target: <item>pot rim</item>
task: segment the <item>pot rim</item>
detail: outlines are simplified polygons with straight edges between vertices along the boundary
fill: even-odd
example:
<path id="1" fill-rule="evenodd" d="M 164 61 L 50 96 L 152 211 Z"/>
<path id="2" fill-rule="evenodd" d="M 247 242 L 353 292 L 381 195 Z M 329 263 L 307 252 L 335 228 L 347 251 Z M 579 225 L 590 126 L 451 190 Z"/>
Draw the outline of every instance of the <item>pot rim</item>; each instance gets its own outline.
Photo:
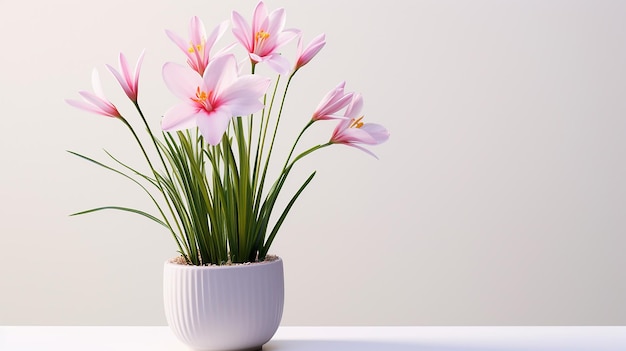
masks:
<path id="1" fill-rule="evenodd" d="M 275 259 L 268 261 L 250 262 L 242 263 L 238 263 L 223 265 L 204 265 L 200 266 L 194 265 L 180 264 L 171 261 L 180 256 L 174 257 L 166 260 L 164 264 L 166 266 L 174 267 L 180 269 L 235 269 L 249 267 L 256 267 L 268 265 L 273 264 L 282 263 L 282 258 L 278 256 L 274 255 L 267 255 L 275 257 Z"/>

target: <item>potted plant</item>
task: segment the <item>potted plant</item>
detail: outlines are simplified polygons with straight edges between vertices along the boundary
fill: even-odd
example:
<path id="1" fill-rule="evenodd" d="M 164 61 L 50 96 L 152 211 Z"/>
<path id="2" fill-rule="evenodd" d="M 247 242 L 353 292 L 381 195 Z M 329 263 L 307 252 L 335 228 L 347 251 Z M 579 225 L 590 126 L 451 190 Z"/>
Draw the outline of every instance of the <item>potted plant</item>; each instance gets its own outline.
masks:
<path id="1" fill-rule="evenodd" d="M 147 195 L 155 206 L 151 212 L 120 206 L 105 206 L 79 212 L 75 215 L 110 209 L 132 212 L 158 223 L 172 235 L 179 254 L 164 264 L 164 301 L 166 318 L 172 330 L 184 342 L 197 350 L 229 350 L 258 349 L 274 335 L 282 316 L 284 289 L 282 259 L 270 254 L 271 245 L 292 206 L 314 177 L 312 173 L 279 211 L 275 205 L 292 169 L 302 159 L 313 152 L 335 145 L 352 146 L 376 156 L 363 145 L 375 145 L 387 141 L 389 134 L 383 126 L 365 122 L 361 113 L 363 100 L 360 94 L 346 91 L 342 82 L 327 93 L 295 139 L 286 159 L 278 160 L 271 158 L 290 81 L 325 46 L 325 35 L 318 35 L 303 49 L 301 31 L 285 28 L 285 11 L 281 8 L 268 13 L 264 2 L 258 2 L 249 25 L 241 14 L 233 11 L 230 23 L 236 42 L 212 54 L 212 48 L 230 26 L 228 22 L 221 23 L 207 36 L 202 22 L 196 17 L 191 18 L 187 40 L 168 30 L 166 35 L 185 53 L 187 65 L 170 62 L 163 64 L 162 74 L 165 85 L 181 101 L 165 112 L 161 120 L 161 131 L 153 132 L 139 104 L 139 76 L 144 54 L 140 56 L 133 71 L 123 53 L 119 57 L 119 69 L 106 65 L 135 107 L 138 119 L 132 123 L 103 95 L 97 70 L 92 75 L 93 92 L 79 91 L 82 100 L 65 100 L 72 106 L 120 121 L 129 131 L 146 161 L 148 172 L 143 172 L 108 153 L 109 163 L 104 163 L 75 152 L 70 153 L 129 179 Z M 317 122 L 333 119 L 337 125 L 327 142 L 297 151 L 302 135 Z M 297 51 L 293 63 L 280 52 L 292 40 L 297 40 Z M 256 69 L 259 65 L 267 65 L 278 74 L 274 80 L 261 76 Z M 242 45 L 248 55 L 243 61 L 229 51 L 236 44 Z M 136 132 L 136 122 L 146 130 L 148 143 L 144 144 Z M 269 167 L 279 167 L 276 179 L 268 179 Z M 284 76 L 287 84 L 278 84 Z"/>

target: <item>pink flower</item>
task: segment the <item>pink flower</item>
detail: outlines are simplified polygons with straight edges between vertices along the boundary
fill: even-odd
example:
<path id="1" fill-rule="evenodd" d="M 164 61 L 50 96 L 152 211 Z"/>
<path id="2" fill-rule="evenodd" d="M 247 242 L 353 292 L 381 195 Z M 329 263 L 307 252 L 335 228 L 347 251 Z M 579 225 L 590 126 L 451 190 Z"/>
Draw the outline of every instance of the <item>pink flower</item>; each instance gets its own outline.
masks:
<path id="1" fill-rule="evenodd" d="M 92 85 L 94 93 L 83 91 L 79 92 L 84 101 L 74 100 L 64 100 L 70 105 L 77 108 L 101 115 L 118 118 L 122 116 L 121 115 L 115 106 L 107 100 L 103 93 L 98 73 L 95 67 L 92 73 Z"/>
<path id="2" fill-rule="evenodd" d="M 364 116 L 360 114 L 363 104 L 363 100 L 360 94 L 355 94 L 346 110 L 345 115 L 346 119 L 341 120 L 333 132 L 330 143 L 337 144 L 343 144 L 357 148 L 377 158 L 375 154 L 359 145 L 358 144 L 376 145 L 385 142 L 389 137 L 389 133 L 382 125 L 362 122 Z"/>
<path id="3" fill-rule="evenodd" d="M 286 74 L 290 68 L 289 62 L 276 51 L 281 47 L 293 39 L 299 34 L 299 30 L 291 29 L 284 30 L 285 20 L 285 10 L 282 8 L 275 10 L 268 16 L 264 3 L 261 0 L 257 5 L 254 11 L 252 23 L 252 27 L 250 27 L 244 18 L 237 12 L 233 10 L 232 17 L 233 27 L 232 31 L 237 40 L 246 48 L 252 63 L 265 62 L 274 70 L 280 74 Z"/>
<path id="4" fill-rule="evenodd" d="M 351 101 L 353 93 L 344 93 L 345 82 L 341 82 L 338 86 L 326 94 L 314 112 L 312 118 L 313 121 L 335 119 L 344 119 L 344 116 L 335 115 L 337 112 L 347 106 Z"/>
<path id="5" fill-rule="evenodd" d="M 145 51 L 142 52 L 135 66 L 134 72 L 131 76 L 128 63 L 125 56 L 120 52 L 119 59 L 119 65 L 121 73 L 109 65 L 106 65 L 109 70 L 116 78 L 126 94 L 132 102 L 137 102 L 138 89 L 138 85 L 139 75 Z"/>
<path id="6" fill-rule="evenodd" d="M 203 76 L 210 59 L 210 51 L 217 40 L 222 37 L 226 30 L 228 25 L 226 20 L 213 29 L 209 37 L 206 36 L 206 31 L 202 21 L 195 16 L 190 19 L 189 31 L 190 41 L 188 42 L 169 30 L 166 30 L 166 35 L 184 52 L 188 59 L 187 62 L 191 68 Z M 222 50 L 215 55 L 217 56 L 229 49 L 229 47 Z"/>
<path id="7" fill-rule="evenodd" d="M 256 75 L 248 75 L 238 76 L 238 68 L 234 55 L 228 54 L 216 58 L 210 61 L 202 77 L 198 76 L 195 72 L 183 66 L 173 63 L 166 63 L 163 68 L 163 78 L 169 90 L 183 101 L 166 112 L 162 120 L 162 130 L 172 131 L 198 127 L 201 133 L 210 145 L 218 144 L 226 130 L 232 117 L 250 114 L 262 109 L 264 105 L 259 100 L 265 93 L 270 80 Z"/>
<path id="8" fill-rule="evenodd" d="M 298 41 L 297 58 L 294 70 L 295 71 L 305 65 L 324 47 L 326 43 L 324 34 L 320 34 L 312 40 L 306 48 L 302 51 L 302 37 L 300 37 Z"/>

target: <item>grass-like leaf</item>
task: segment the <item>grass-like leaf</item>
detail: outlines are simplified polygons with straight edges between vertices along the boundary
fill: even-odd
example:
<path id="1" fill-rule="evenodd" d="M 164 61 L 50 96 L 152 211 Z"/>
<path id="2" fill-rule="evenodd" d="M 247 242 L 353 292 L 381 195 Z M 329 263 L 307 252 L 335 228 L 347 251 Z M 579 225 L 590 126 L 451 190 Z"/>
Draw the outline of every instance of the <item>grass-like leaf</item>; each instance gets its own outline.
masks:
<path id="1" fill-rule="evenodd" d="M 100 207 L 87 210 L 71 214 L 70 216 L 75 216 L 95 212 L 105 210 L 116 210 L 129 212 L 141 215 L 167 228 L 169 227 L 163 221 L 156 217 L 150 214 L 140 210 L 125 207 L 115 206 L 103 206 L 105 207 Z"/>

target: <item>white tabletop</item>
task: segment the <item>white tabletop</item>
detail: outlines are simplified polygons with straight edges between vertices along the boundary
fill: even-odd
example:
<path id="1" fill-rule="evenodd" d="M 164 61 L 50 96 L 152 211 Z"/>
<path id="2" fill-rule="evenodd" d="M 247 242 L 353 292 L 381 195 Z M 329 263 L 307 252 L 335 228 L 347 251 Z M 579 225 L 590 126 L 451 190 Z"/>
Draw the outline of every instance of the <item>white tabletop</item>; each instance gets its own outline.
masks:
<path id="1" fill-rule="evenodd" d="M 626 327 L 280 327 L 274 338 L 263 347 L 263 351 L 378 351 L 512 351 L 533 350 L 542 351 L 563 350 L 626 351 Z M 167 327 L 34 327 L 0 326 L 0 351 L 76 351 L 80 350 L 135 351 L 188 351 L 187 347 L 180 343 Z"/>

